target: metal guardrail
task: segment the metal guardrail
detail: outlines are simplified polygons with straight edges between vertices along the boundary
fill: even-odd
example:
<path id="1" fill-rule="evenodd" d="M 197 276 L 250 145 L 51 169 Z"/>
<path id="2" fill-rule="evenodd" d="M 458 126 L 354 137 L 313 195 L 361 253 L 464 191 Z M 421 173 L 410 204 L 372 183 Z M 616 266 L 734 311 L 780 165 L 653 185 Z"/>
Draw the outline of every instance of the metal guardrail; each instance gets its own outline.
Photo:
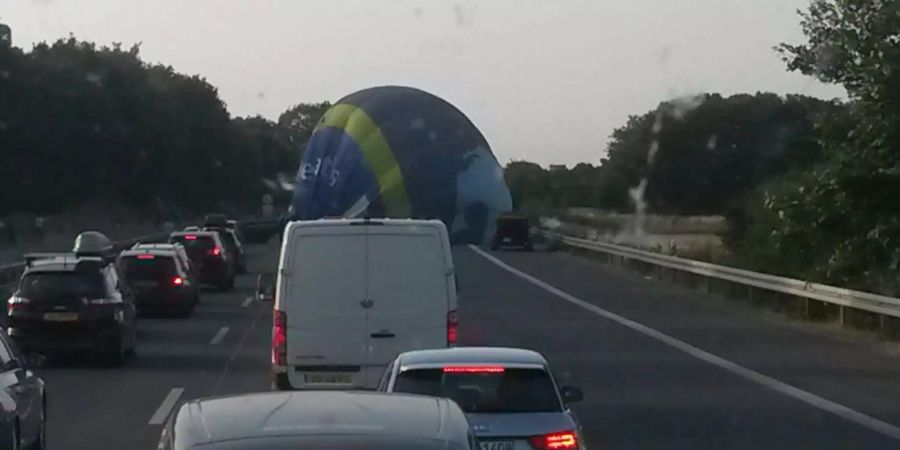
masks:
<path id="1" fill-rule="evenodd" d="M 572 237 L 541 230 L 541 234 L 558 239 L 564 245 L 590 251 L 600 252 L 631 260 L 640 261 L 651 265 L 694 274 L 712 279 L 717 279 L 760 289 L 866 311 L 892 317 L 900 317 L 900 299 L 886 296 L 782 277 L 719 265 L 612 244 Z"/>

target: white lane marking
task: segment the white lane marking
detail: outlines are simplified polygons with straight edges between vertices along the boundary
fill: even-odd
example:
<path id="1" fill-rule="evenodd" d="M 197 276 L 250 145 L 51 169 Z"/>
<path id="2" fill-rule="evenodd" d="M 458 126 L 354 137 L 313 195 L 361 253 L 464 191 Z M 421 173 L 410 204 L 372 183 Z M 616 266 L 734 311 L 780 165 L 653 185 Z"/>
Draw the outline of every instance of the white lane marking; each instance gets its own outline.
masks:
<path id="1" fill-rule="evenodd" d="M 160 425 L 164 423 L 180 398 L 184 391 L 184 388 L 172 388 L 160 405 L 149 421 L 149 425 Z"/>
<path id="2" fill-rule="evenodd" d="M 244 308 L 248 307 L 253 301 L 254 300 L 253 297 L 246 297 L 241 306 Z"/>
<path id="3" fill-rule="evenodd" d="M 214 336 L 210 342 L 211 345 L 214 345 L 221 344 L 223 341 L 230 328 L 230 327 L 225 326 L 227 327 L 222 327 Z"/>
<path id="4" fill-rule="evenodd" d="M 900 427 L 888 423 L 773 378 L 744 367 L 696 347 L 649 327 L 616 314 L 580 299 L 511 266 L 471 244 L 471 249 L 502 269 L 525 280 L 566 301 L 608 319 L 692 356 L 743 378 L 810 405 L 882 434 L 900 442 Z"/>

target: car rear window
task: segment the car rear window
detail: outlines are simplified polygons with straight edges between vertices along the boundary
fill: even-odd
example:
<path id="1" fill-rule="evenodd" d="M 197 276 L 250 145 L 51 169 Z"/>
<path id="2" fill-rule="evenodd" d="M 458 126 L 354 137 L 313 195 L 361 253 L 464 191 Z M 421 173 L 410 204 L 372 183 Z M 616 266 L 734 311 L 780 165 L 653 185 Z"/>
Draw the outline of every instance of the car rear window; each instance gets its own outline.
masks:
<path id="1" fill-rule="evenodd" d="M 129 280 L 156 280 L 168 278 L 177 274 L 175 263 L 173 257 L 156 255 L 135 255 L 120 258 L 120 267 L 125 276 Z"/>
<path id="2" fill-rule="evenodd" d="M 209 235 L 197 235 L 189 234 L 187 235 L 177 235 L 170 238 L 170 243 L 179 243 L 183 245 L 189 255 L 198 255 L 205 254 L 216 246 L 215 239 Z"/>
<path id="3" fill-rule="evenodd" d="M 442 369 L 414 369 L 401 372 L 395 381 L 394 392 L 398 392 L 451 398 L 466 412 L 480 413 L 561 412 L 561 405 L 549 374 L 542 369 L 494 368 L 490 371 L 481 372 L 475 371 L 469 372 L 449 373 Z"/>
<path id="4" fill-rule="evenodd" d="M 105 296 L 105 289 L 99 274 L 88 274 L 73 272 L 40 272 L 27 274 L 22 278 L 19 289 L 19 296 L 33 300 L 38 300 L 61 297 L 94 298 L 101 298 Z"/>

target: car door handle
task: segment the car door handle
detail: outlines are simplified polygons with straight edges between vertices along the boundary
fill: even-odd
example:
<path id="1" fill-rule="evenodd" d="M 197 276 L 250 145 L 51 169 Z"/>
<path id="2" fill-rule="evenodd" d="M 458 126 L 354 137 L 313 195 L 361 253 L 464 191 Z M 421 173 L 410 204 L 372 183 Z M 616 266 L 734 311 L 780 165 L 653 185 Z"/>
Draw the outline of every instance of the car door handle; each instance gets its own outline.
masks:
<path id="1" fill-rule="evenodd" d="M 391 332 L 387 331 L 383 331 L 381 332 L 372 333 L 371 332 L 370 337 L 375 338 L 394 338 L 395 334 Z"/>

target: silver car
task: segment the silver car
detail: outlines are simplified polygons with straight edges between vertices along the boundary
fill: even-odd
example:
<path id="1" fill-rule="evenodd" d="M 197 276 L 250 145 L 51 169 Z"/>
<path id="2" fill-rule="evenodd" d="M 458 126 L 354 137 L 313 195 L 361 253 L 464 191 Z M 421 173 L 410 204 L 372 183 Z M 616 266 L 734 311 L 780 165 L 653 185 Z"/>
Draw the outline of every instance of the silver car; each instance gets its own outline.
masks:
<path id="1" fill-rule="evenodd" d="M 412 395 L 387 395 L 382 393 L 338 391 L 293 391 L 251 394 L 195 400 L 183 404 L 168 422 L 162 433 L 158 450 L 183 450 L 192 449 L 215 450 L 293 450 L 297 449 L 340 450 L 350 449 L 387 450 L 476 450 L 476 442 L 463 413 L 457 405 L 447 399 Z"/>
<path id="2" fill-rule="evenodd" d="M 379 385 L 379 390 L 385 392 L 408 393 L 446 397 L 455 401 L 465 412 L 480 444 L 481 450 L 554 450 L 585 449 L 581 426 L 567 404 L 583 399 L 582 391 L 573 387 L 558 387 L 547 362 L 543 356 L 534 351 L 512 348 L 462 347 L 458 348 L 415 351 L 401 353 L 388 367 Z"/>

